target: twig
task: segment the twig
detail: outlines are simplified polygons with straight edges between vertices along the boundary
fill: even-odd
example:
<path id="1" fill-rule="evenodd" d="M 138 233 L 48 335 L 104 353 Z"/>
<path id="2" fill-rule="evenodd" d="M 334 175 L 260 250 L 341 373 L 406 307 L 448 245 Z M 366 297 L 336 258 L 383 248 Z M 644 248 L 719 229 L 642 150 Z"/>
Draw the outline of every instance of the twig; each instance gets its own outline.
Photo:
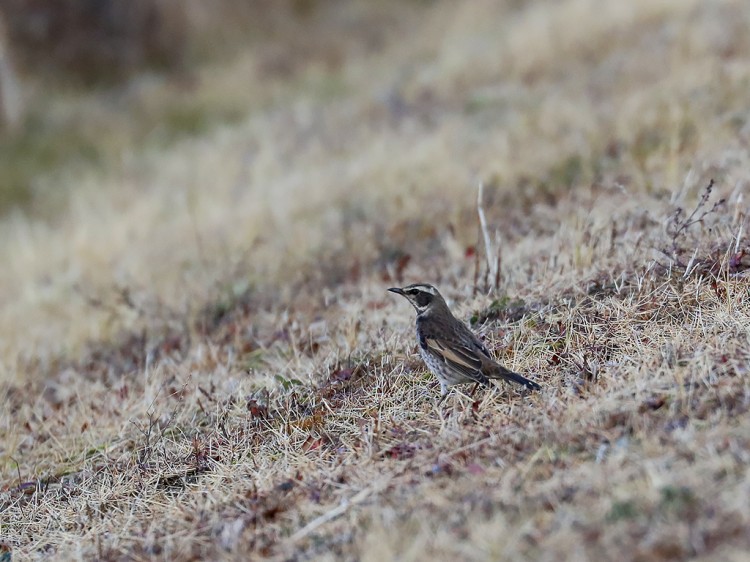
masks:
<path id="1" fill-rule="evenodd" d="M 500 236 L 499 231 L 496 231 L 497 254 L 496 256 L 494 278 L 494 290 L 496 293 L 499 289 L 501 268 L 502 262 L 502 247 L 500 241 Z"/>
<path id="2" fill-rule="evenodd" d="M 16 468 L 18 476 L 19 486 L 18 484 L 18 489 L 21 490 L 23 485 L 21 472 L 20 471 L 20 465 L 16 459 L 12 456 L 8 456 L 9 459 L 16 464 Z M 23 516 L 26 517 L 26 514 L 22 503 L 19 503 L 19 508 Z"/>
<path id="3" fill-rule="evenodd" d="M 698 248 L 696 247 L 694 252 L 690 260 L 685 268 L 685 271 L 682 278 L 687 279 L 692 271 L 698 252 Z"/>
<path id="4" fill-rule="evenodd" d="M 371 486 L 362 490 L 349 499 L 345 499 L 335 508 L 314 519 L 295 533 L 290 538 L 291 541 L 297 541 L 307 536 L 321 526 L 345 513 L 349 508 L 362 502 L 375 490 L 375 486 Z"/>
<path id="5" fill-rule="evenodd" d="M 735 246 L 734 249 L 734 253 L 738 253 L 740 248 L 740 244 L 744 233 L 744 221 L 740 223 L 738 232 L 736 238 Z"/>
<path id="6" fill-rule="evenodd" d="M 478 249 L 475 249 L 474 254 L 474 270 L 473 291 L 473 295 L 476 295 L 478 291 L 479 277 L 480 261 Z"/>
<path id="7" fill-rule="evenodd" d="M 495 270 L 494 284 L 494 288 L 495 292 L 497 292 L 499 288 L 500 280 L 500 269 L 501 257 L 499 253 L 498 253 Z"/>
<path id="8" fill-rule="evenodd" d="M 672 238 L 673 252 L 677 252 L 677 240 L 679 236 L 691 226 L 695 224 L 702 223 L 708 215 L 716 211 L 726 200 L 723 198 L 718 201 L 709 209 L 705 210 L 698 216 L 696 216 L 700 210 L 704 208 L 711 196 L 715 183 L 714 179 L 711 179 L 706 187 L 697 204 L 689 216 L 681 220 L 682 209 L 678 208 L 671 219 L 672 223 Z"/>
<path id="9" fill-rule="evenodd" d="M 477 207 L 481 230 L 483 236 L 487 266 L 488 267 L 486 278 L 497 279 L 498 274 L 497 265 L 492 257 L 492 246 L 486 219 L 483 207 L 483 198 L 484 186 L 483 182 L 480 182 L 478 188 Z"/>

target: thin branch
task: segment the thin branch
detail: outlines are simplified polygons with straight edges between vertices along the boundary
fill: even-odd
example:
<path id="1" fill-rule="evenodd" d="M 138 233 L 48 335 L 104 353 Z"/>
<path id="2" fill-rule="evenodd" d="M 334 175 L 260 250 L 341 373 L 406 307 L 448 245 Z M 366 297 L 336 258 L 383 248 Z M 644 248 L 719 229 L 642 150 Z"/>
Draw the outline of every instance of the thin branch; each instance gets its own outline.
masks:
<path id="1" fill-rule="evenodd" d="M 290 540 L 294 542 L 299 540 L 305 537 L 326 523 L 344 514 L 349 508 L 358 504 L 365 500 L 369 495 L 375 491 L 375 487 L 371 486 L 360 491 L 352 497 L 342 500 L 338 506 L 314 519 L 291 536 Z"/>
<path id="2" fill-rule="evenodd" d="M 495 279 L 497 277 L 496 264 L 492 257 L 493 254 L 491 241 L 483 206 L 484 183 L 480 181 L 478 188 L 477 207 L 480 224 L 484 242 L 485 252 L 488 271 L 486 277 Z"/>

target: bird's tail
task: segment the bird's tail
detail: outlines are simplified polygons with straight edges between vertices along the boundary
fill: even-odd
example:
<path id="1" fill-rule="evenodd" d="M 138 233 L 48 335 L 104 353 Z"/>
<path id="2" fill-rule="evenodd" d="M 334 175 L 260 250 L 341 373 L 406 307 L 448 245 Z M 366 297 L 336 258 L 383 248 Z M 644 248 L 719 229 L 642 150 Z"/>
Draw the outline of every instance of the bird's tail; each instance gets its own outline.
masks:
<path id="1" fill-rule="evenodd" d="M 490 373 L 486 373 L 488 378 L 497 379 L 502 379 L 510 381 L 523 386 L 530 390 L 541 390 L 541 386 L 535 382 L 528 379 L 517 373 L 511 371 L 505 368 L 500 365 L 496 365 L 494 369 Z"/>

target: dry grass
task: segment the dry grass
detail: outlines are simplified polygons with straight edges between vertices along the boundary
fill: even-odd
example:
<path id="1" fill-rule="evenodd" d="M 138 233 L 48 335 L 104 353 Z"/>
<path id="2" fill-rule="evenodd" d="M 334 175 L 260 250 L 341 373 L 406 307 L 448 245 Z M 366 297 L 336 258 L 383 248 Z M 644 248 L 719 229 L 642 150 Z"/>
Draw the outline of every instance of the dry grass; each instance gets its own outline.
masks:
<path id="1" fill-rule="evenodd" d="M 81 171 L 59 182 L 77 184 L 69 206 L 52 225 L 18 216 L 3 221 L 0 328 L 0 539 L 16 558 L 183 559 L 199 558 L 342 559 L 740 559 L 750 546 L 748 388 L 747 175 L 748 17 L 741 2 L 471 2 L 414 6 L 399 25 L 409 28 L 408 41 L 392 35 L 379 51 L 354 55 L 336 68 L 315 66 L 260 87 L 279 101 L 250 108 L 242 121 L 163 149 L 133 150 L 114 169 Z M 414 352 L 411 309 L 384 291 L 394 283 L 418 280 L 437 283 L 460 316 L 471 319 L 502 362 L 544 384 L 543 392 L 526 396 L 504 387 L 469 398 L 459 389 L 438 409 L 438 391 Z M 476 217 L 476 184 L 485 180 L 485 211 L 493 242 L 501 248 L 499 288 L 487 277 Z M 216 90 L 205 89 L 206 99 L 235 95 L 243 80 L 216 69 Z M 254 68 L 252 52 L 235 62 Z"/>

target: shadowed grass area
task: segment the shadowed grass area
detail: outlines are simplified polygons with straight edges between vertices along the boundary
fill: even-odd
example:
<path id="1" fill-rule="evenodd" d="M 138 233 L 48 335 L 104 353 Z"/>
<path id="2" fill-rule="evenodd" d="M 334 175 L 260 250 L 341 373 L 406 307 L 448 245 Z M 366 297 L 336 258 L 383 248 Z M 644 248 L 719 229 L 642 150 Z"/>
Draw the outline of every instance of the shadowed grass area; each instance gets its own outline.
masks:
<path id="1" fill-rule="evenodd" d="M 652 560 L 740 558 L 748 545 L 748 325 L 747 157 L 744 126 L 750 47 L 742 32 L 748 17 L 741 2 L 565 2 L 435 2 L 410 13 L 408 37 L 344 59 L 337 68 L 313 65 L 301 75 L 256 84 L 259 103 L 245 118 L 205 129 L 189 107 L 174 118 L 193 136 L 185 142 L 148 144 L 125 154 L 117 166 L 89 166 L 59 180 L 71 183 L 70 204 L 51 225 L 16 215 L 0 224 L 6 268 L 0 271 L 0 538 L 21 557 L 273 559 Z M 539 393 L 457 388 L 441 407 L 436 383 L 417 355 L 412 310 L 384 289 L 413 281 L 433 282 L 503 364 L 544 385 Z M 211 74 L 213 87 L 199 92 L 206 105 L 245 83 L 238 68 L 255 68 L 253 53 Z M 479 232 L 476 185 L 483 180 L 487 232 Z M 485 235 L 495 249 L 486 258 Z"/>

